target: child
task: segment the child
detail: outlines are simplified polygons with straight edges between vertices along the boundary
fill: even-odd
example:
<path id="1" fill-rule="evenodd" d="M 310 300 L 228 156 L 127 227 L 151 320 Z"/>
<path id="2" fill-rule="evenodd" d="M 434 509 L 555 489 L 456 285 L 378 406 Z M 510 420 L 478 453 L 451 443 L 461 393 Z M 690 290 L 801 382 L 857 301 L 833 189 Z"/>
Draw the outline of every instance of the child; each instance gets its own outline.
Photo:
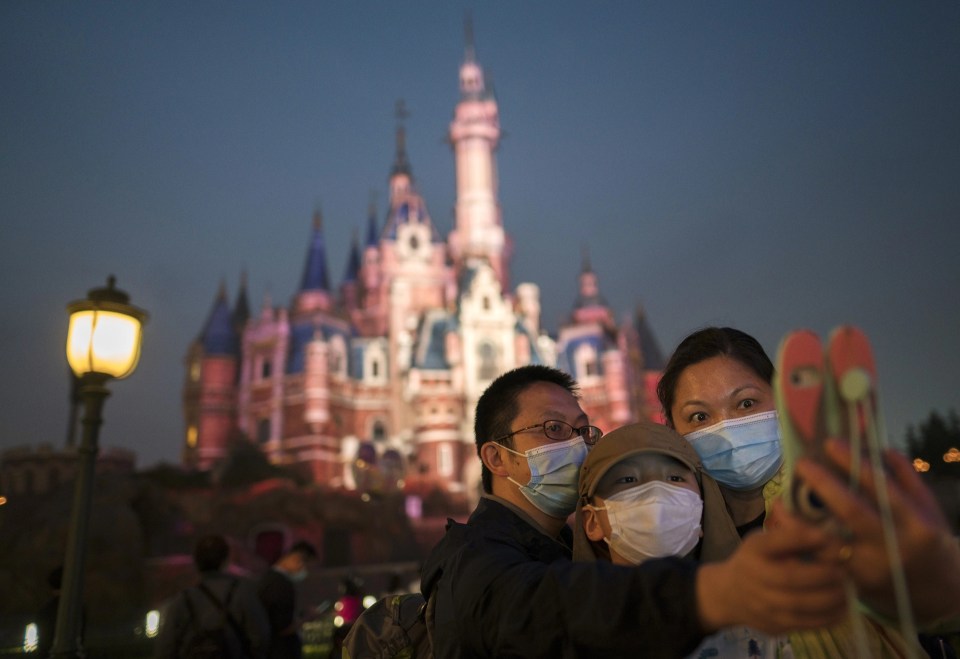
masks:
<path id="1" fill-rule="evenodd" d="M 698 455 L 691 445 L 670 428 L 650 422 L 643 422 L 622 427 L 605 436 L 590 452 L 581 469 L 579 483 L 579 496 L 574 533 L 574 561 L 606 560 L 621 565 L 636 565 L 647 559 L 673 555 L 707 561 L 723 560 L 733 552 L 740 540 L 716 482 L 703 471 Z M 788 643 L 744 627 L 726 629 L 704 640 L 690 657 L 791 657 Z"/>

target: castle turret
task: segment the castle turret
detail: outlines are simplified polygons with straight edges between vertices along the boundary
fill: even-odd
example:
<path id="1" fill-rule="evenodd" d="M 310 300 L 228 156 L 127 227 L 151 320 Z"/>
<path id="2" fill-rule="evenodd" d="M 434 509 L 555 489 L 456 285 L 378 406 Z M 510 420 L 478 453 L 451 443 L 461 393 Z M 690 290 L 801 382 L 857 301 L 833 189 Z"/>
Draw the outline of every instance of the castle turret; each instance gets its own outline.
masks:
<path id="1" fill-rule="evenodd" d="M 492 266 L 504 292 L 509 288 L 508 265 L 512 249 L 509 239 L 503 230 L 498 196 L 498 178 L 494 154 L 500 138 L 500 129 L 497 103 L 493 93 L 487 86 L 483 70 L 475 59 L 471 24 L 468 19 L 466 26 L 466 48 L 464 60 L 460 68 L 460 100 L 455 109 L 454 118 L 449 127 L 449 141 L 455 153 L 456 175 L 455 228 L 449 236 L 450 251 L 456 268 L 460 272 L 474 260 L 485 260 Z"/>
<path id="2" fill-rule="evenodd" d="M 597 323 L 606 328 L 612 328 L 614 323 L 612 312 L 605 299 L 600 293 L 598 277 L 592 268 L 587 250 L 584 247 L 582 255 L 582 264 L 579 279 L 579 288 L 572 315 L 572 319 L 575 324 Z"/>
<path id="3" fill-rule="evenodd" d="M 316 311 L 329 311 L 332 306 L 331 302 L 326 253 L 321 213 L 318 208 L 314 213 L 311 239 L 300 287 L 295 299 L 293 311 L 295 315 L 307 314 Z"/>
<path id="4" fill-rule="evenodd" d="M 237 384 L 240 355 L 240 343 L 236 325 L 237 309 L 231 311 L 228 303 L 225 284 L 221 283 L 217 296 L 201 334 L 191 347 L 187 357 L 188 376 L 184 391 L 186 432 L 183 456 L 185 463 L 205 469 L 225 456 L 232 436 L 236 429 Z M 240 317 L 244 310 L 239 307 Z"/>

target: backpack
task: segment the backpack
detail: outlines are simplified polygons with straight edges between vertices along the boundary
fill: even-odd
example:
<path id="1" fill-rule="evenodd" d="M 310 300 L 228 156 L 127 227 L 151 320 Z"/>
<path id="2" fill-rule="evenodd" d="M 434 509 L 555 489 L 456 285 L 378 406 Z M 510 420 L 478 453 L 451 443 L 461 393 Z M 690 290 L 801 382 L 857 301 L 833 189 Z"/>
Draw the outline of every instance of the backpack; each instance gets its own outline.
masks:
<path id="1" fill-rule="evenodd" d="M 222 603 L 206 585 L 201 583 L 198 588 L 216 607 L 220 613 L 219 625 L 214 628 L 194 628 L 189 632 L 180 648 L 179 655 L 185 659 L 218 659 L 231 656 L 230 646 L 228 642 L 227 623 L 239 637 L 245 654 L 249 655 L 246 645 L 246 639 L 233 617 L 227 610 L 238 581 L 233 580 Z M 196 611 L 189 595 L 189 591 L 185 591 L 184 596 L 191 623 L 196 625 L 199 620 Z"/>
<path id="2" fill-rule="evenodd" d="M 344 659 L 432 659 L 432 629 L 434 616 L 435 596 L 426 601 L 420 593 L 389 595 L 380 599 L 362 613 L 354 623 L 344 642 L 343 655 Z"/>

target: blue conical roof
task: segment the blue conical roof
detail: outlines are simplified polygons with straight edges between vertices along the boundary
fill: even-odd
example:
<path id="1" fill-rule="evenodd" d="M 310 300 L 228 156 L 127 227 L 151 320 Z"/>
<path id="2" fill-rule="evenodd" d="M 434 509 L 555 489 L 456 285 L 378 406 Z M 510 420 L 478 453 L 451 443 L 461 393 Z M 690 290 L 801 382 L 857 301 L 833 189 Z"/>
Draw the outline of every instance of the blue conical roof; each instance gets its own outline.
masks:
<path id="1" fill-rule="evenodd" d="M 225 287 L 222 283 L 217 297 L 200 337 L 200 341 L 206 355 L 223 355 L 238 356 L 239 346 L 238 336 L 234 324 L 234 320 L 228 302 Z"/>
<path id="2" fill-rule="evenodd" d="M 366 239 L 365 245 L 368 247 L 374 247 L 378 244 L 376 209 L 371 203 L 371 205 L 368 217 L 368 221 Z"/>
<path id="3" fill-rule="evenodd" d="M 238 333 L 240 332 L 250 317 L 250 307 L 247 294 L 247 282 L 246 271 L 244 270 L 241 276 L 241 282 L 234 305 L 232 315 L 233 324 Z"/>
<path id="4" fill-rule="evenodd" d="M 647 321 L 644 310 L 638 306 L 635 316 L 635 325 L 639 338 L 644 370 L 650 370 L 661 371 L 665 368 L 666 362 L 664 358 L 652 329 Z"/>
<path id="5" fill-rule="evenodd" d="M 352 238 L 350 251 L 348 255 L 348 260 L 344 277 L 344 283 L 348 283 L 357 281 L 360 267 L 360 253 L 356 231 Z"/>
<path id="6" fill-rule="evenodd" d="M 324 239 L 322 229 L 322 218 L 320 212 L 316 211 L 314 215 L 313 231 L 300 289 L 304 291 L 309 290 L 329 290 L 329 280 L 327 274 L 327 266 Z"/>

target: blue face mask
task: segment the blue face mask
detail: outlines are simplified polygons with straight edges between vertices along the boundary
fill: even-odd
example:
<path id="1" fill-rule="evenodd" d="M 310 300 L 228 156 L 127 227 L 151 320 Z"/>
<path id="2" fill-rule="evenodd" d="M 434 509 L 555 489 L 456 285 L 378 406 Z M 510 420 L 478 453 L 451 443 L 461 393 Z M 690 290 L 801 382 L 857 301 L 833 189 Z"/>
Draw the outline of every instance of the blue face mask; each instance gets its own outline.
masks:
<path id="1" fill-rule="evenodd" d="M 288 573 L 288 577 L 295 583 L 303 582 L 306 578 L 308 574 L 306 568 L 302 568 L 297 571 L 292 573 Z"/>
<path id="2" fill-rule="evenodd" d="M 504 446 L 507 451 L 526 458 L 531 474 L 529 482 L 524 486 L 511 478 L 507 479 L 517 485 L 525 498 L 538 509 L 548 515 L 558 518 L 567 518 L 575 509 L 579 494 L 578 486 L 579 470 L 587 455 L 588 450 L 584 441 L 580 436 L 566 441 L 556 442 L 520 453 Z"/>
<path id="3" fill-rule="evenodd" d="M 762 486 L 776 473 L 782 462 L 782 452 L 776 410 L 724 421 L 685 435 L 700 456 L 704 468 L 711 477 L 732 489 L 747 490 Z"/>

